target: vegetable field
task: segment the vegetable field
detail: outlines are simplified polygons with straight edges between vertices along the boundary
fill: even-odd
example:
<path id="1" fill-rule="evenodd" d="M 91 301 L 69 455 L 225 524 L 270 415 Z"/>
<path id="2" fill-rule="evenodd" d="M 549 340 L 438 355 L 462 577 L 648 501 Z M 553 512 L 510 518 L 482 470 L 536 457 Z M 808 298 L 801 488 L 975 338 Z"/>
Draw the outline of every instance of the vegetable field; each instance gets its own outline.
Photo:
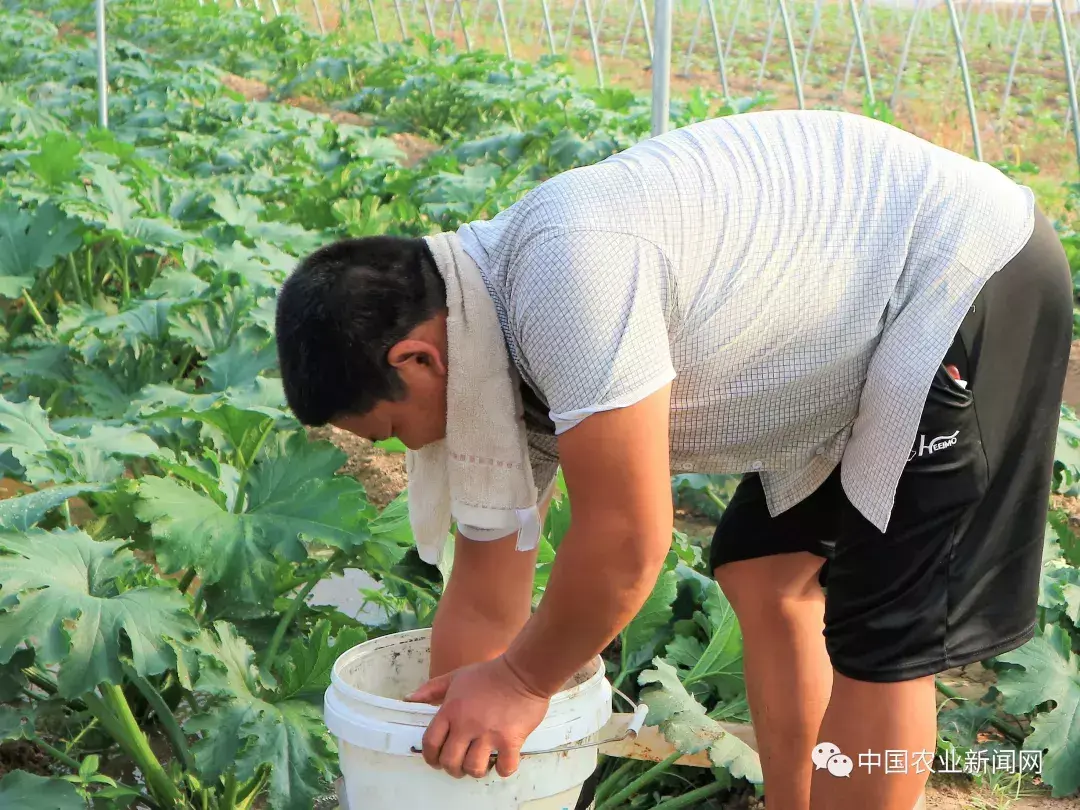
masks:
<path id="1" fill-rule="evenodd" d="M 649 100 L 627 87 L 582 86 L 569 66 L 543 60 L 513 62 L 487 51 L 462 52 L 429 37 L 383 46 L 348 26 L 323 37 L 295 15 L 270 16 L 183 0 L 132 0 L 109 8 L 110 128 L 98 129 L 92 9 L 75 0 L 28 4 L 0 2 L 0 513 L 0 808 L 36 810 L 143 808 L 308 810 L 335 807 L 336 748 L 321 722 L 321 699 L 336 655 L 368 637 L 430 624 L 447 571 L 424 565 L 411 546 L 405 492 L 387 502 L 343 470 L 350 458 L 331 442 L 304 431 L 285 409 L 272 337 L 275 290 L 301 254 L 332 239 L 388 232 L 425 234 L 495 213 L 548 176 L 601 159 L 649 135 Z M 648 603 L 606 654 L 613 683 L 654 707 L 648 719 L 683 753 L 708 752 L 713 770 L 605 758 L 593 786 L 597 808 L 752 808 L 761 776 L 755 754 L 737 740 L 717 734 L 719 721 L 748 722 L 739 624 L 703 561 L 703 541 L 694 528 L 724 509 L 730 479 L 680 475 L 672 490 L 687 515 Z M 1038 638 L 986 665 L 986 685 L 974 693 L 943 679 L 937 756 L 962 764 L 1028 753 L 1026 773 L 964 772 L 958 777 L 1005 795 L 1024 789 L 1065 798 L 1080 789 L 1080 540 L 1072 514 L 1080 510 L 1080 422 L 1063 407 L 1053 509 L 1049 509 Z M 319 583 L 358 568 L 379 584 L 366 593 L 379 618 L 362 620 L 310 598 Z M 673 102 L 674 125 L 768 104 L 768 96 L 732 97 L 700 89 Z M 535 586 L 539 600 L 572 507 L 561 494 L 547 518 Z M 1066 206 L 1075 189 L 1058 183 L 1052 188 L 1063 241 L 1080 266 L 1080 240 Z"/>

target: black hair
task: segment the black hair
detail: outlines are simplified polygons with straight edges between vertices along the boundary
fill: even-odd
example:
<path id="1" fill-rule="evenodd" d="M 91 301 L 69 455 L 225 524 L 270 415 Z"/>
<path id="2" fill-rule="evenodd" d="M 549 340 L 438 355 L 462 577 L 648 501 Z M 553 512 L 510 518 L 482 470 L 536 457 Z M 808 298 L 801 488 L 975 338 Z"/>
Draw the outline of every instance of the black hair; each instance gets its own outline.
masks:
<path id="1" fill-rule="evenodd" d="M 295 416 L 305 425 L 320 426 L 344 414 L 364 414 L 382 400 L 399 400 L 405 393 L 399 374 L 388 362 L 388 350 L 421 323 L 433 317 L 446 306 L 445 286 L 424 239 L 384 236 L 342 240 L 319 249 L 304 259 L 285 281 L 276 300 L 276 341 L 285 397 Z"/>

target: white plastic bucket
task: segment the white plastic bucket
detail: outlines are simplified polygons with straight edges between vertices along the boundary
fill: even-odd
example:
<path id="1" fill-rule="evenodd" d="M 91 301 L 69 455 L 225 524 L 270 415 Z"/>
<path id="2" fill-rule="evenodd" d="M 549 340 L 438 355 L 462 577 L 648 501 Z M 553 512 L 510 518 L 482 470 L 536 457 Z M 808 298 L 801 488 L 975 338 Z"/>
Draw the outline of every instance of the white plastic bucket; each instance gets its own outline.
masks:
<path id="1" fill-rule="evenodd" d="M 347 806 L 354 810 L 574 810 L 583 784 L 597 766 L 598 748 L 594 745 L 532 755 L 528 752 L 594 742 L 611 717 L 611 689 L 599 656 L 553 697 L 546 717 L 524 744 L 518 772 L 505 780 L 493 771 L 481 780 L 467 776 L 460 781 L 427 765 L 420 754 L 423 734 L 439 707 L 406 702 L 402 699 L 427 679 L 429 662 L 429 629 L 391 634 L 356 646 L 339 657 L 331 673 L 332 682 L 325 695 L 324 712 L 327 727 L 337 738 Z"/>

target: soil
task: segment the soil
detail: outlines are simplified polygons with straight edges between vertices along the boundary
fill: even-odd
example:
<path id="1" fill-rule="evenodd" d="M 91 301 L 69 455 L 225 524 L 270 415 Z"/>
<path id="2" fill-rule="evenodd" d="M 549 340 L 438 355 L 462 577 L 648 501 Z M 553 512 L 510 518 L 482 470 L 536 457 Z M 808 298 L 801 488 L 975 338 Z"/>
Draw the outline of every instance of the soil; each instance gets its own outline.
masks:
<path id="1" fill-rule="evenodd" d="M 53 776 L 50 758 L 33 744 L 25 740 L 16 740 L 0 744 L 0 778 L 13 770 L 22 770 L 41 776 Z"/>
<path id="2" fill-rule="evenodd" d="M 353 476 L 362 483 L 371 502 L 381 508 L 387 505 L 405 489 L 407 484 L 404 455 L 400 453 L 389 453 L 373 446 L 371 442 L 346 431 L 330 426 L 308 429 L 308 436 L 313 440 L 329 440 L 347 454 L 348 458 L 339 472 Z"/>
<path id="3" fill-rule="evenodd" d="M 1063 400 L 1065 404 L 1075 409 L 1080 407 L 1080 340 L 1073 343 L 1064 392 Z"/>
<path id="4" fill-rule="evenodd" d="M 305 95 L 299 95 L 282 99 L 280 103 L 299 108 L 317 115 L 325 116 L 336 123 L 362 127 L 371 127 L 378 123 L 375 118 L 337 109 L 316 98 Z M 412 133 L 391 133 L 389 137 L 402 152 L 404 156 L 401 162 L 406 168 L 411 168 L 421 163 L 442 147 Z M 271 100 L 271 92 L 268 85 L 260 81 L 229 73 L 223 73 L 221 79 L 223 84 L 249 101 L 260 102 L 267 102 Z"/>

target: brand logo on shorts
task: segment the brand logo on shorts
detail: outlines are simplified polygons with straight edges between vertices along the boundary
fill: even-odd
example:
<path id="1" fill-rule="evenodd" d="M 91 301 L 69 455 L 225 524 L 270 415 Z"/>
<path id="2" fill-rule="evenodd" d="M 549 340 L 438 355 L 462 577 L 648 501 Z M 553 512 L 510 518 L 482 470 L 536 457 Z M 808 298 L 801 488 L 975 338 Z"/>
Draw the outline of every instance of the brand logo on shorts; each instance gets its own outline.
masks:
<path id="1" fill-rule="evenodd" d="M 925 434 L 919 436 L 909 455 L 909 462 L 918 457 L 929 455 L 956 445 L 958 440 L 959 429 L 952 434 L 940 436 L 934 438 L 928 442 Z"/>

